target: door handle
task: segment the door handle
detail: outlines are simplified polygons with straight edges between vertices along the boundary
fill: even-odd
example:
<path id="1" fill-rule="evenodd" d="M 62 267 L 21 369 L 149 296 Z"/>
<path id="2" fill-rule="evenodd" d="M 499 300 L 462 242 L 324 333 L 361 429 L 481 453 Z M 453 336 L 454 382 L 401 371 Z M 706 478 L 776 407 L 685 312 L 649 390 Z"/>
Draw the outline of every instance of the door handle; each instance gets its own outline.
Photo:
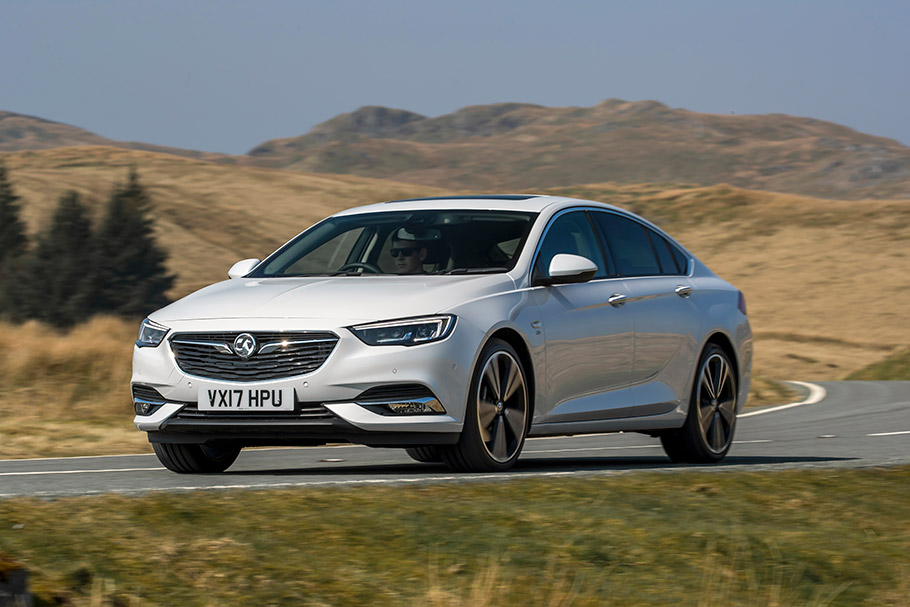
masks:
<path id="1" fill-rule="evenodd" d="M 679 296 L 685 298 L 689 297 L 692 291 L 692 287 L 685 285 L 678 285 L 675 289 L 675 293 Z"/>
<path id="2" fill-rule="evenodd" d="M 626 302 L 627 296 L 617 293 L 608 298 L 608 302 L 611 306 L 618 307 L 622 306 Z"/>

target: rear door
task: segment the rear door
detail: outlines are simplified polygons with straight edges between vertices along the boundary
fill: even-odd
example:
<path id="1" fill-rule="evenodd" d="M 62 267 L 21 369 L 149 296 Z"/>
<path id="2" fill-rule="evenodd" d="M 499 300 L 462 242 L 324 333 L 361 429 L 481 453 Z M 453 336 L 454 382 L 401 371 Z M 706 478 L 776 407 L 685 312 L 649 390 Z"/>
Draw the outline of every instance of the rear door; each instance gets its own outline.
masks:
<path id="1" fill-rule="evenodd" d="M 632 374 L 635 385 L 632 389 L 636 405 L 633 415 L 650 415 L 668 412 L 686 398 L 685 394 L 693 367 L 698 343 L 697 336 L 700 326 L 700 316 L 692 298 L 697 298 L 687 274 L 688 266 L 682 268 L 671 244 L 660 234 L 634 219 L 610 212 L 594 212 L 593 215 L 615 264 L 617 273 L 622 277 L 628 291 L 628 308 L 634 312 L 634 360 Z"/>

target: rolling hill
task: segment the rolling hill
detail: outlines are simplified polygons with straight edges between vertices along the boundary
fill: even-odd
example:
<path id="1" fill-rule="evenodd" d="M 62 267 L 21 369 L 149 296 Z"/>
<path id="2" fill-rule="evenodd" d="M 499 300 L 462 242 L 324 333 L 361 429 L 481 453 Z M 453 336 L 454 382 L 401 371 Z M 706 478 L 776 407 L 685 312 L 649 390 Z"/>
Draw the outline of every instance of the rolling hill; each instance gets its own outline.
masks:
<path id="1" fill-rule="evenodd" d="M 746 292 L 753 327 L 758 337 L 757 374 L 772 378 L 832 379 L 842 377 L 910 343 L 910 326 L 905 322 L 910 303 L 910 202 L 904 200 L 839 201 L 747 190 L 725 185 L 706 186 L 603 183 L 550 189 L 541 192 L 605 201 L 629 208 L 661 225 L 718 273 Z M 68 189 L 77 189 L 87 198 L 97 218 L 114 182 L 125 178 L 129 166 L 136 166 L 151 195 L 159 240 L 170 252 L 169 269 L 179 276 L 172 295 L 178 296 L 225 277 L 230 264 L 244 257 L 262 257 L 316 220 L 342 208 L 389 199 L 449 193 L 455 191 L 351 176 L 313 174 L 245 166 L 229 166 L 163 154 L 96 146 L 2 154 L 15 188 L 24 201 L 24 218 L 33 232 L 48 219 L 59 196 Z"/>
<path id="2" fill-rule="evenodd" d="M 717 115 L 670 108 L 655 101 L 629 102 L 612 98 L 592 107 L 553 108 L 527 104 L 509 103 L 467 107 L 447 115 L 431 118 L 403 110 L 370 106 L 333 118 L 301 136 L 264 142 L 249 152 L 254 163 L 265 166 L 315 172 L 353 174 L 442 187 L 525 191 L 530 189 L 607 181 L 626 183 L 684 183 L 707 185 L 723 182 L 747 188 L 798 193 L 842 199 L 881 198 L 910 198 L 910 149 L 893 140 L 864 134 L 837 124 L 779 114 L 759 115 Z"/>
<path id="3" fill-rule="evenodd" d="M 841 379 L 873 363 L 899 364 L 910 338 L 906 312 L 910 307 L 910 201 L 866 200 L 855 203 L 749 190 L 723 185 L 708 186 L 601 183 L 548 189 L 547 193 L 601 200 L 630 208 L 663 226 L 718 273 L 745 291 L 756 342 L 752 402 L 779 403 L 783 397 L 771 380 L 792 379 L 814 380 Z M 453 193 L 431 187 L 341 175 L 312 174 L 246 166 L 232 166 L 171 155 L 103 146 L 85 146 L 0 154 L 23 205 L 24 217 L 32 233 L 46 223 L 60 195 L 71 188 L 81 192 L 97 220 L 114 183 L 125 178 L 130 167 L 136 167 L 150 194 L 157 235 L 170 254 L 167 267 L 178 276 L 173 297 L 225 278 L 228 267 L 242 257 L 260 257 L 328 213 L 358 204 L 405 197 Z M 147 439 L 128 424 L 130 354 L 138 320 L 97 318 L 66 333 L 34 323 L 15 326 L 0 321 L 0 456 L 25 457 L 148 451 Z"/>
<path id="4" fill-rule="evenodd" d="M 230 163 L 235 161 L 232 156 L 136 142 L 122 142 L 106 138 L 81 128 L 37 117 L 0 110 L 0 152 L 11 152 L 29 150 L 40 150 L 76 146 L 91 146 L 98 145 L 157 152 L 192 158 L 199 158 L 213 161 Z"/>
<path id="5" fill-rule="evenodd" d="M 466 107 L 450 114 L 431 118 L 404 110 L 369 105 L 331 119 L 300 136 L 263 142 L 241 157 L 132 142 L 114 141 L 72 126 L 20 114 L 0 111 L 0 152 L 47 149 L 71 146 L 100 145 L 161 153 L 221 163 L 286 169 L 304 172 L 356 175 L 442 188 L 523 191 L 585 183 L 685 183 L 704 186 L 723 182 L 745 188 L 795 193 L 837 199 L 910 198 L 910 148 L 886 138 L 864 134 L 830 122 L 784 115 L 717 115 L 670 108 L 656 101 L 630 102 L 612 98 L 594 106 L 553 108 L 517 102 Z"/>

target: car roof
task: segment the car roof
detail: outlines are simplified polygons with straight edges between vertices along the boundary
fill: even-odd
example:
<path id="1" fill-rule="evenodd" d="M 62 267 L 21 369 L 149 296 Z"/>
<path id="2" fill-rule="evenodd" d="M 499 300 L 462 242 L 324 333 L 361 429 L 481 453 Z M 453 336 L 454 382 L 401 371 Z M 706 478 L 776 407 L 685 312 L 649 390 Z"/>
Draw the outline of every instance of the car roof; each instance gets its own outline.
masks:
<path id="1" fill-rule="evenodd" d="M 527 194 L 513 195 L 498 195 L 446 196 L 395 200 L 351 208 L 336 214 L 341 215 L 391 211 L 444 210 L 458 209 L 469 210 L 498 210 L 540 212 L 553 205 L 563 207 L 579 205 L 590 206 L 626 211 L 608 204 L 597 202 L 556 196 Z"/>

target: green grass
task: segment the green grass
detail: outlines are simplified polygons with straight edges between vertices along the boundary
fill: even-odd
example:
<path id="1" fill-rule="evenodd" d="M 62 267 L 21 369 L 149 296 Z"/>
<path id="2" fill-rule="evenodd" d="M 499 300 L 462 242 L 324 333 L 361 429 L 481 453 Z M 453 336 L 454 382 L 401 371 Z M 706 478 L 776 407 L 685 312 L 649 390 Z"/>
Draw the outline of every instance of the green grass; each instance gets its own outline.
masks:
<path id="1" fill-rule="evenodd" d="M 657 473 L 564 479 L 517 479 L 507 482 L 415 486 L 152 494 L 144 497 L 109 496 L 48 501 L 21 499 L 0 501 L 0 551 L 24 563 L 32 573 L 32 586 L 41 604 L 176 605 L 763 605 L 905 605 L 910 586 L 910 468 L 878 470 L 816 471 L 738 474 L 689 471 L 672 475 Z"/>
<path id="2" fill-rule="evenodd" d="M 882 360 L 850 374 L 846 379 L 851 380 L 878 381 L 906 381 L 910 380 L 910 347 L 894 353 Z"/>

